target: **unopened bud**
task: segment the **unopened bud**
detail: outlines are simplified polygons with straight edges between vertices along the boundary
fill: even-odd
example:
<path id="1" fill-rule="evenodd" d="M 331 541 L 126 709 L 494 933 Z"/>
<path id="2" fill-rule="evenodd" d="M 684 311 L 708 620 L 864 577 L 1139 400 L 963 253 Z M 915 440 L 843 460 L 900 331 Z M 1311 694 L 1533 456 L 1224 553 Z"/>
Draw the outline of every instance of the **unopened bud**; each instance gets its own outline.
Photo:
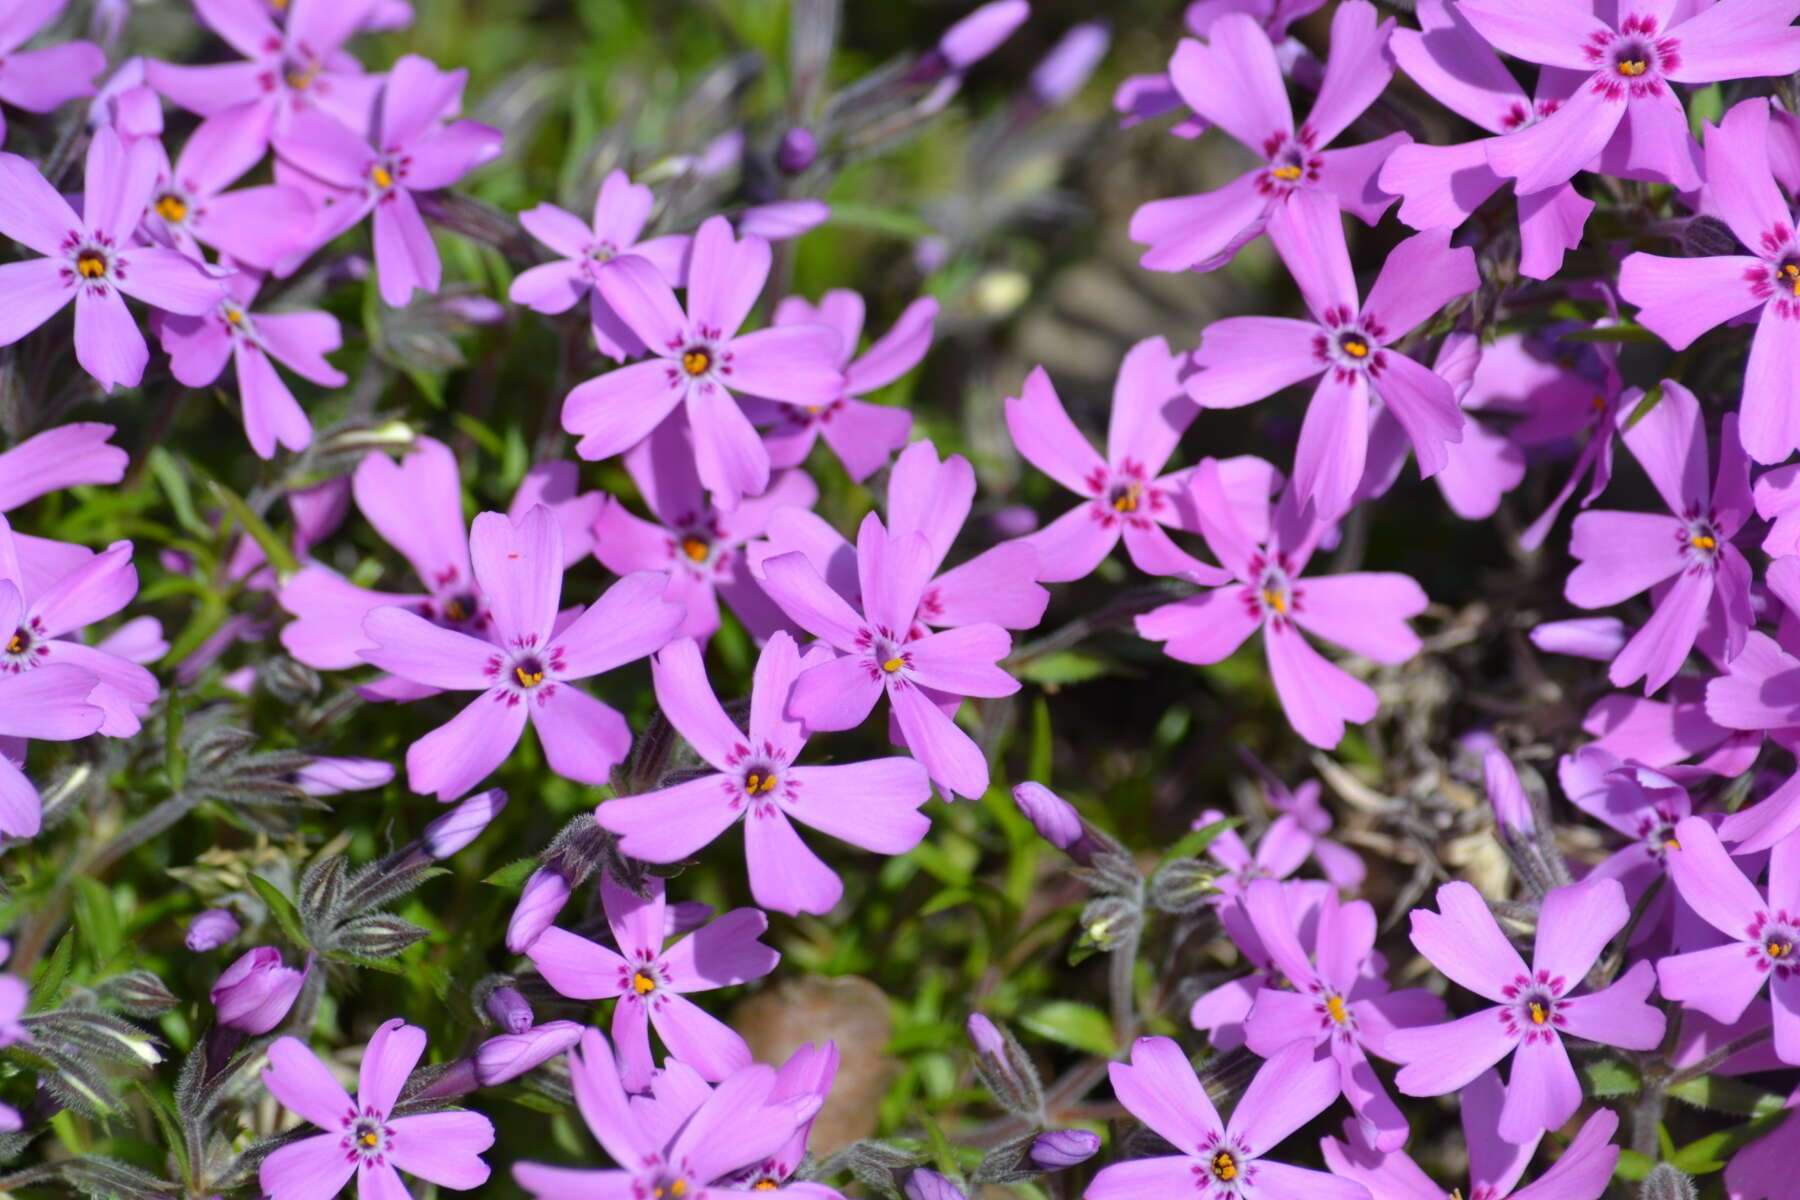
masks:
<path id="1" fill-rule="evenodd" d="M 485 830 L 489 823 L 503 811 L 507 802 L 507 794 L 503 789 L 493 788 L 466 798 L 450 810 L 428 824 L 421 839 L 427 853 L 434 859 L 446 859 L 467 846 Z"/>
<path id="2" fill-rule="evenodd" d="M 221 1025 L 255 1035 L 263 1034 L 274 1028 L 289 1013 L 304 980 L 305 971 L 285 966 L 280 952 L 273 947 L 255 947 L 230 965 L 220 976 L 209 994 Z"/>
<path id="3" fill-rule="evenodd" d="M 275 656 L 265 663 L 259 679 L 272 697 L 284 704 L 292 706 L 301 704 L 317 696 L 321 686 L 320 677 L 315 670 L 286 656 Z"/>
<path id="4" fill-rule="evenodd" d="M 998 1104 L 1015 1115 L 1039 1120 L 1044 1102 L 1042 1086 L 1034 1066 L 1025 1050 L 1009 1031 L 978 1012 L 968 1018 L 967 1031 L 976 1051 L 977 1072 Z"/>
<path id="5" fill-rule="evenodd" d="M 1027 0 L 994 0 L 978 8 L 946 30 L 935 47 L 923 56 L 908 75 L 908 83 L 928 84 L 952 73 L 959 73 L 996 50 L 1029 15 L 1030 6 Z"/>
<path id="6" fill-rule="evenodd" d="M 775 160 L 779 169 L 790 175 L 797 175 L 808 169 L 816 159 L 817 147 L 815 137 L 805 128 L 796 127 L 788 130 L 782 137 L 776 151 Z"/>
<path id="7" fill-rule="evenodd" d="M 1688 221 L 1682 232 L 1681 242 L 1684 254 L 1689 257 L 1716 257 L 1742 255 L 1746 252 L 1726 223 L 1712 216 L 1700 215 Z"/>
<path id="8" fill-rule="evenodd" d="M 223 909 L 209 909 L 197 914 L 190 920 L 184 941 L 189 950 L 197 952 L 209 951 L 224 945 L 234 939 L 240 931 L 240 924 L 232 913 Z"/>
<path id="9" fill-rule="evenodd" d="M 333 948 L 364 958 L 375 959 L 393 957 L 429 935 L 429 931 L 390 913 L 377 913 L 354 919 L 339 928 L 333 938 Z"/>
<path id="10" fill-rule="evenodd" d="M 1071 28 L 1032 71 L 1028 83 L 1032 95 L 1047 108 L 1066 102 L 1086 83 L 1105 54 L 1110 42 L 1110 29 L 1105 21 L 1089 21 Z"/>
<path id="11" fill-rule="evenodd" d="M 176 1007 L 179 1001 L 158 976 L 147 970 L 137 969 L 105 981 L 101 989 L 102 993 L 119 1004 L 121 1008 L 135 1016 L 146 1017 L 160 1016 Z"/>
<path id="12" fill-rule="evenodd" d="M 1514 766 L 1504 752 L 1497 748 L 1489 748 L 1483 755 L 1484 776 L 1489 799 L 1493 807 L 1496 820 L 1504 834 L 1515 839 L 1528 839 L 1535 833 L 1536 825 L 1532 809 Z"/>
<path id="13" fill-rule="evenodd" d="M 519 991 L 511 987 L 499 987 L 490 993 L 485 1004 L 488 1013 L 501 1028 L 512 1034 L 522 1033 L 532 1028 L 534 1017 L 529 1003 Z"/>
<path id="14" fill-rule="evenodd" d="M 307 795 L 324 796 L 383 787 L 395 777 L 394 765 L 385 761 L 362 758 L 342 758 L 320 757 L 313 760 L 297 772 L 296 783 Z"/>
<path id="15" fill-rule="evenodd" d="M 1038 1136 L 1032 1144 L 1028 1159 L 1036 1166 L 1053 1171 L 1076 1165 L 1090 1158 L 1098 1151 L 1101 1140 L 1097 1134 L 1084 1130 L 1069 1129 L 1048 1131 Z"/>
<path id="16" fill-rule="evenodd" d="M 519 901 L 509 922 L 505 940 L 509 953 L 523 954 L 551 924 L 569 898 L 570 888 L 560 873 L 550 868 L 540 868 L 527 879 Z"/>
<path id="17" fill-rule="evenodd" d="M 936 1171 L 926 1168 L 917 1168 L 908 1176 L 903 1189 L 906 1200 L 967 1200 L 966 1196 L 950 1179 Z"/>
<path id="18" fill-rule="evenodd" d="M 1218 871 L 1199 860 L 1188 857 L 1171 861 L 1156 871 L 1149 882 L 1148 899 L 1157 910 L 1173 914 L 1183 914 L 1196 911 L 1218 893 L 1215 884 Z"/>
<path id="19" fill-rule="evenodd" d="M 498 1036 L 483 1043 L 476 1053 L 476 1074 L 482 1086 L 493 1086 L 516 1077 L 567 1051 L 580 1040 L 583 1026 L 574 1021 L 550 1021 L 521 1032 Z"/>
<path id="20" fill-rule="evenodd" d="M 1042 836 L 1083 866 L 1089 865 L 1098 844 L 1074 806 L 1043 785 L 1035 782 L 1026 782 L 1016 786 L 1013 791 L 1014 802 Z"/>
<path id="21" fill-rule="evenodd" d="M 1105 896 L 1093 900 L 1083 909 L 1080 918 L 1083 940 L 1100 950 L 1112 951 L 1124 944 L 1136 933 L 1142 919 L 1140 910 L 1127 899 L 1117 896 Z"/>
<path id="22" fill-rule="evenodd" d="M 756 236 L 771 241 L 782 241 L 797 237 L 825 223 L 830 218 L 830 208 L 825 202 L 815 199 L 797 199 L 752 206 L 745 209 L 738 215 L 735 225 L 740 236 Z"/>
<path id="23" fill-rule="evenodd" d="M 1639 1195 L 1642 1200 L 1696 1200 L 1697 1190 L 1691 1178 L 1671 1164 L 1661 1163 L 1652 1168 L 1643 1181 Z"/>

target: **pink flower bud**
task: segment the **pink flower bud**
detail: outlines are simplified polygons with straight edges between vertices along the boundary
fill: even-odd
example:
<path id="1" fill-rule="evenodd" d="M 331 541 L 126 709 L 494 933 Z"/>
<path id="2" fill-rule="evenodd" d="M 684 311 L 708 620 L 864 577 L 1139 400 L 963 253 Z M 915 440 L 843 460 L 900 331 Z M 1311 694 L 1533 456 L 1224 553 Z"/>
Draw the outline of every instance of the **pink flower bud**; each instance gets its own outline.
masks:
<path id="1" fill-rule="evenodd" d="M 573 1047 L 581 1039 L 582 1025 L 572 1021 L 551 1021 L 522 1032 L 498 1036 L 483 1043 L 476 1053 L 476 1074 L 482 1086 L 493 1086 L 523 1074 Z"/>
<path id="2" fill-rule="evenodd" d="M 255 1035 L 266 1033 L 280 1023 L 292 1006 L 304 980 L 305 972 L 285 966 L 279 951 L 267 946 L 252 949 L 229 966 L 219 977 L 209 994 L 221 1025 Z"/>
<path id="3" fill-rule="evenodd" d="M 551 924 L 569 898 L 570 887 L 559 872 L 549 868 L 539 868 L 527 881 L 509 924 L 506 935 L 506 949 L 515 954 L 523 953 Z"/>
<path id="4" fill-rule="evenodd" d="M 210 909 L 197 914 L 189 923 L 185 940 L 187 948 L 196 952 L 203 952 L 218 948 L 234 939 L 240 931 L 239 923 L 230 911 L 222 909 Z"/>

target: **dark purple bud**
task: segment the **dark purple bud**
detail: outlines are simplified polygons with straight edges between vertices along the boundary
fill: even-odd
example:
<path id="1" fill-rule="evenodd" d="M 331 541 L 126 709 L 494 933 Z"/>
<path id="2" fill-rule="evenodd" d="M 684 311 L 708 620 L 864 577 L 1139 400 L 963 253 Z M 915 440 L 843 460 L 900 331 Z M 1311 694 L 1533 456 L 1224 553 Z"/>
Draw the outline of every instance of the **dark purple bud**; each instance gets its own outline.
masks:
<path id="1" fill-rule="evenodd" d="M 486 1001 L 486 1008 L 489 1014 L 501 1028 L 512 1034 L 522 1033 L 532 1028 L 534 1019 L 533 1013 L 528 1002 L 520 992 L 510 987 L 500 987 L 491 992 Z"/>
<path id="2" fill-rule="evenodd" d="M 467 797 L 450 810 L 427 825 L 421 839 L 427 854 L 438 860 L 446 859 L 470 844 L 504 808 L 507 802 L 507 794 L 503 789 L 495 788 Z"/>
<path id="3" fill-rule="evenodd" d="M 1101 1140 L 1097 1134 L 1084 1130 L 1048 1130 L 1033 1141 L 1029 1154 L 1030 1162 L 1046 1170 L 1058 1170 L 1079 1164 L 1091 1157 L 1098 1151 Z"/>
<path id="4" fill-rule="evenodd" d="M 817 158 L 817 144 L 813 135 L 805 128 L 796 127 L 788 130 L 780 140 L 775 157 L 778 168 L 789 175 L 797 175 L 808 169 Z"/>
<path id="5" fill-rule="evenodd" d="M 967 1200 L 966 1195 L 947 1177 L 935 1171 L 925 1168 L 917 1168 L 909 1175 L 904 1186 L 905 1200 Z"/>
<path id="6" fill-rule="evenodd" d="M 208 909 L 191 918 L 186 934 L 185 943 L 189 950 L 197 952 L 209 951 L 224 945 L 234 939 L 240 931 L 239 923 L 232 913 L 223 909 Z"/>
<path id="7" fill-rule="evenodd" d="M 479 1047 L 475 1056 L 477 1077 L 482 1086 L 493 1086 L 523 1074 L 573 1047 L 580 1039 L 583 1027 L 574 1021 L 551 1021 L 522 1032 L 503 1035 L 488 1040 Z"/>
<path id="8" fill-rule="evenodd" d="M 209 994 L 221 1025 L 255 1035 L 266 1033 L 280 1023 L 292 1006 L 304 980 L 305 972 L 285 965 L 278 950 L 265 946 L 252 949 L 228 967 L 219 977 Z"/>
<path id="9" fill-rule="evenodd" d="M 1064 851 L 1080 865 L 1088 865 L 1098 847 L 1075 807 L 1039 783 L 1027 782 L 1015 786 L 1013 793 L 1016 805 L 1046 840 Z"/>
<path id="10" fill-rule="evenodd" d="M 559 872 L 549 868 L 539 868 L 527 881 L 509 924 L 506 935 L 507 950 L 521 955 L 551 924 L 569 898 L 571 888 Z"/>
<path id="11" fill-rule="evenodd" d="M 1029 77 L 1029 87 L 1033 96 L 1046 107 L 1056 106 L 1066 101 L 1085 84 L 1105 54 L 1110 42 L 1110 30 L 1106 21 L 1090 21 L 1071 28 L 1038 64 Z"/>

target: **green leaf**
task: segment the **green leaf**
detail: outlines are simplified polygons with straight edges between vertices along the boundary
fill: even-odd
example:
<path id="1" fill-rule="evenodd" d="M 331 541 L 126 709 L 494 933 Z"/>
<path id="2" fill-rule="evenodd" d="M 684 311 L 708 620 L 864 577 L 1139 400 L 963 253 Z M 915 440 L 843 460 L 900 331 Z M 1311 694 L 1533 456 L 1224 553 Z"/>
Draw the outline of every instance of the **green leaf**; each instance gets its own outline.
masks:
<path id="1" fill-rule="evenodd" d="M 1662 344 L 1662 339 L 1655 333 L 1641 326 L 1627 323 L 1566 331 L 1560 335 L 1561 340 L 1580 343 L 1623 343 Z"/>
<path id="2" fill-rule="evenodd" d="M 1241 819 L 1233 817 L 1219 820 L 1189 833 L 1176 842 L 1162 857 L 1157 866 L 1157 870 L 1177 859 L 1197 857 L 1223 833 L 1241 823 Z"/>
<path id="3" fill-rule="evenodd" d="M 1784 1111 L 1784 1098 L 1736 1079 L 1708 1075 L 1684 1081 L 1666 1088 L 1667 1095 L 1698 1107 L 1748 1117 L 1757 1117 Z"/>
<path id="4" fill-rule="evenodd" d="M 1064 650 L 1028 660 L 1015 668 L 1014 674 L 1025 681 L 1051 687 L 1079 683 L 1105 675 L 1109 668 L 1107 663 L 1093 656 L 1074 650 Z"/>
<path id="5" fill-rule="evenodd" d="M 197 538 L 210 542 L 217 531 L 201 518 L 194 504 L 188 481 L 177 460 L 161 445 L 150 448 L 147 457 L 147 464 L 182 528 Z"/>
<path id="6" fill-rule="evenodd" d="M 59 1005 L 63 986 L 68 976 L 74 951 L 75 932 L 71 929 L 59 940 L 50 956 L 41 962 L 33 984 L 31 993 L 35 1011 L 50 1011 Z"/>
<path id="7" fill-rule="evenodd" d="M 1048 704 L 1043 695 L 1034 698 L 1032 713 L 1032 739 L 1029 757 L 1027 778 L 1047 784 L 1051 777 L 1053 765 L 1053 750 L 1052 729 Z"/>
<path id="8" fill-rule="evenodd" d="M 104 884 L 90 876 L 76 876 L 73 881 L 73 909 L 76 926 L 80 931 L 90 961 L 95 968 L 100 968 L 111 962 L 123 945 L 123 931 L 112 894 Z"/>
<path id="9" fill-rule="evenodd" d="M 235 520 L 246 534 L 255 541 L 283 581 L 299 571 L 299 564 L 291 550 L 245 502 L 236 492 L 215 480 L 209 480 L 208 485 L 213 496 Z"/>
<path id="10" fill-rule="evenodd" d="M 1604 1098 L 1635 1094 L 1640 1090 L 1641 1082 L 1637 1072 L 1621 1061 L 1606 1059 L 1584 1064 L 1583 1071 L 1589 1093 L 1596 1098 Z"/>
<path id="11" fill-rule="evenodd" d="M 1022 1016 L 1019 1021 L 1023 1027 L 1047 1039 L 1104 1057 L 1111 1057 L 1116 1051 L 1110 1020 L 1099 1009 L 1074 1001 L 1052 1001 Z"/>
<path id="12" fill-rule="evenodd" d="M 830 225 L 855 228 L 911 240 L 933 235 L 936 231 L 932 226 L 909 212 L 859 204 L 833 201 L 831 205 Z"/>
<path id="13" fill-rule="evenodd" d="M 306 935 L 300 915 L 293 902 L 274 885 L 259 875 L 250 875 L 250 882 L 253 888 L 263 900 L 278 923 L 290 939 L 300 948 L 311 948 L 310 941 Z"/>
<path id="14" fill-rule="evenodd" d="M 931 1154 L 940 1172 L 955 1181 L 962 1182 L 962 1172 L 954 1149 L 938 1124 L 929 1114 L 921 1112 L 921 1117 L 927 1131 Z"/>
<path id="15" fill-rule="evenodd" d="M 1663 390 L 1659 382 L 1648 390 L 1629 415 L 1624 424 L 1624 428 L 1627 432 L 1652 411 L 1663 399 Z"/>
<path id="16" fill-rule="evenodd" d="M 520 858 L 498 869 L 484 878 L 483 883 L 506 889 L 521 887 L 524 882 L 539 865 L 535 858 Z"/>

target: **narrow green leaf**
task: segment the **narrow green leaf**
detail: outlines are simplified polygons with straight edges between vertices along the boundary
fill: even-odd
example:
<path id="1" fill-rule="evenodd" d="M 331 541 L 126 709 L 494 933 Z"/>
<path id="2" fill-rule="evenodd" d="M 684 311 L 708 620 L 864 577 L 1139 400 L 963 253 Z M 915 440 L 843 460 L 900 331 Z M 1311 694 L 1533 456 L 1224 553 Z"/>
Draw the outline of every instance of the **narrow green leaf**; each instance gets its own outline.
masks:
<path id="1" fill-rule="evenodd" d="M 245 533 L 255 541 L 282 580 L 289 578 L 299 570 L 299 564 L 291 550 L 269 527 L 261 518 L 254 513 L 237 493 L 215 480 L 208 480 L 209 488 L 214 497 L 236 521 Z"/>
<path id="2" fill-rule="evenodd" d="M 300 948 L 310 948 L 310 941 L 306 935 L 300 915 L 293 902 L 274 885 L 259 875 L 250 875 L 250 882 L 253 888 L 269 908 L 271 913 L 288 937 Z"/>
<path id="3" fill-rule="evenodd" d="M 1073 1001 L 1052 1001 L 1022 1016 L 1019 1021 L 1023 1027 L 1045 1038 L 1094 1054 L 1109 1057 L 1116 1051 L 1110 1020 L 1099 1009 Z"/>
<path id="4" fill-rule="evenodd" d="M 1241 823 L 1241 819 L 1233 817 L 1219 820 L 1189 833 L 1176 842 L 1162 857 L 1158 864 L 1158 869 L 1177 859 L 1197 857 L 1223 833 Z"/>

